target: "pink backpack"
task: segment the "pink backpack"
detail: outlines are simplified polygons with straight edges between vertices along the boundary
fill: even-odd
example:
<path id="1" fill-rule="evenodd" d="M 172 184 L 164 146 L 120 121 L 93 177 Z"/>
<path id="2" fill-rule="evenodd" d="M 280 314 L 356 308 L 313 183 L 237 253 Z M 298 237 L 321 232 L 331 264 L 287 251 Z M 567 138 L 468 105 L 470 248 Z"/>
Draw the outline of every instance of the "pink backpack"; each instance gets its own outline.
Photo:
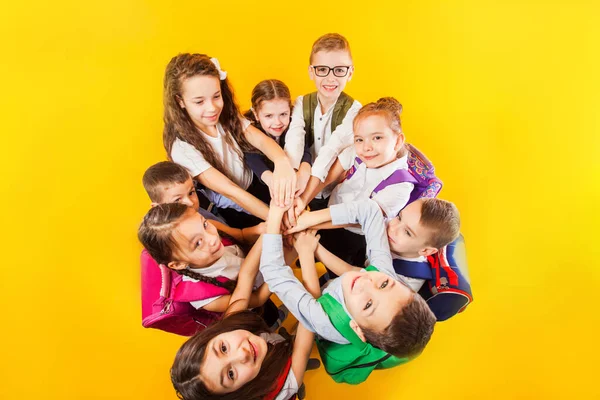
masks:
<path id="1" fill-rule="evenodd" d="M 182 281 L 182 276 L 165 266 L 157 263 L 146 250 L 142 251 L 141 258 L 142 309 L 142 325 L 146 328 L 153 328 L 185 336 L 191 336 L 203 329 L 221 317 L 221 313 L 211 312 L 193 307 L 189 302 L 205 299 L 211 297 L 230 294 L 225 288 L 220 287 L 203 282 Z M 228 278 L 218 277 L 218 281 L 225 282 Z"/>

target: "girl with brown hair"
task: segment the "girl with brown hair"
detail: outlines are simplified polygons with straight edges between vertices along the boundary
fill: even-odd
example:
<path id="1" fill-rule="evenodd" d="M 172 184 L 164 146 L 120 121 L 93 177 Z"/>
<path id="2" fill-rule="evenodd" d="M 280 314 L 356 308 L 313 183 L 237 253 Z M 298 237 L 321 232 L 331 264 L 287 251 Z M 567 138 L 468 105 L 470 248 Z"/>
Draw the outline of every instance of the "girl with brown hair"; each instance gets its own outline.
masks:
<path id="1" fill-rule="evenodd" d="M 260 81 L 253 89 L 251 100 L 252 107 L 244 115 L 257 128 L 277 142 L 281 148 L 284 148 L 291 117 L 292 106 L 289 88 L 282 81 L 275 79 Z M 263 182 L 272 189 L 273 183 L 273 163 L 261 154 L 255 153 L 245 153 L 246 163 Z M 300 166 L 296 175 L 297 179 L 296 184 L 295 196 L 302 194 L 310 177 L 312 161 L 309 143 L 305 143 L 305 147 Z"/>
<path id="2" fill-rule="evenodd" d="M 313 345 L 314 334 L 299 324 L 295 340 L 286 339 L 269 331 L 265 324 L 253 314 L 243 310 L 248 307 L 250 296 L 250 286 L 247 279 L 240 278 L 240 282 L 230 300 L 230 305 L 223 319 L 210 326 L 187 341 L 177 353 L 171 372 L 171 379 L 179 397 L 186 400 L 231 399 L 260 400 L 288 400 L 298 392 L 303 380 Z M 302 252 L 303 268 L 314 268 L 314 247 L 317 239 L 313 237 L 312 249 Z M 280 226 L 283 210 L 272 202 L 268 224 Z M 320 290 L 317 276 L 305 276 L 313 290 Z M 278 212 L 279 218 L 272 218 Z"/>
<path id="3" fill-rule="evenodd" d="M 296 176 L 284 151 L 270 138 L 263 134 L 240 115 L 226 72 L 222 71 L 217 60 L 202 54 L 180 54 L 172 59 L 167 66 L 164 79 L 164 122 L 163 143 L 170 159 L 186 168 L 205 189 L 205 194 L 231 226 L 239 228 L 255 225 L 267 217 L 269 194 L 261 190 L 259 180 L 253 180 L 252 171 L 244 165 L 244 152 L 262 151 L 274 164 L 271 194 L 276 203 L 282 205 L 290 203 L 294 195 Z"/>
<path id="4" fill-rule="evenodd" d="M 206 297 L 190 302 L 193 307 L 215 312 L 225 312 L 233 294 L 226 295 L 222 293 L 232 293 L 241 282 L 251 281 L 249 293 L 253 287 L 257 288 L 249 297 L 250 308 L 262 306 L 269 299 L 270 293 L 267 286 L 263 284 L 262 276 L 257 273 L 262 240 L 260 238 L 246 257 L 240 247 L 222 239 L 214 225 L 191 207 L 178 203 L 158 204 L 149 210 L 138 230 L 138 238 L 148 252 L 157 263 L 162 264 L 182 275 L 184 281 L 200 282 L 201 291 Z"/>

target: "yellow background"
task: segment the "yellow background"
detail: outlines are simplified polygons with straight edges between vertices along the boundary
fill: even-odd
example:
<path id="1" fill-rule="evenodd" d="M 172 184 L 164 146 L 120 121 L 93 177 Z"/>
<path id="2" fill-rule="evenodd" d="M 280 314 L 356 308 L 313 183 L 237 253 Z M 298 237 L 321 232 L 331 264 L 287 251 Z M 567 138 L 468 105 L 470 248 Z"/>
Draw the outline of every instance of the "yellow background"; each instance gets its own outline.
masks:
<path id="1" fill-rule="evenodd" d="M 182 338 L 141 327 L 137 226 L 149 204 L 140 182 L 143 171 L 151 164 L 165 158 L 162 142 L 162 76 L 168 60 L 179 52 L 202 52 L 218 57 L 230 76 L 241 106 L 248 107 L 251 87 L 263 78 L 282 78 L 297 96 L 313 89 L 306 73 L 311 43 L 322 33 L 337 31 L 350 40 L 357 72 L 346 90 L 364 104 L 381 96 L 396 96 L 404 106 L 403 122 L 407 137 L 432 159 L 445 185 L 440 197 L 454 201 L 461 210 L 475 300 L 465 313 L 439 325 L 428 349 L 416 361 L 391 371 L 378 372 L 359 387 L 336 385 L 322 371 L 307 373 L 308 399 L 340 398 L 405 399 L 436 397 L 449 399 L 534 398 L 599 398 L 596 380 L 598 349 L 598 217 L 600 157 L 599 5 L 591 1 L 395 1 L 385 2 L 287 1 L 239 2 L 106 0 L 96 2 L 62 1 L 48 2 L 5 2 L 0 13 L 2 147 L 2 237 L 0 398 L 7 399 L 174 399 L 167 372 Z"/>

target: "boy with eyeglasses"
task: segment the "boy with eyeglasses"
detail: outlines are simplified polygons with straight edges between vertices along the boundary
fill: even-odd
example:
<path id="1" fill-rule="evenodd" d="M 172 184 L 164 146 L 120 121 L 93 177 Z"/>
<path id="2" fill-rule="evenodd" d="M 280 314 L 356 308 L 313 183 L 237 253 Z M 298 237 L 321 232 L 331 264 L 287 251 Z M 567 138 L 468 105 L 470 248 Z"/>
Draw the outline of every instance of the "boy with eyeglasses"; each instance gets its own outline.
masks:
<path id="1" fill-rule="evenodd" d="M 288 213 L 291 224 L 295 224 L 295 216 L 300 214 L 309 201 L 312 210 L 327 208 L 328 198 L 336 182 L 319 192 L 317 188 L 320 183 L 324 182 L 331 166 L 341 151 L 353 143 L 353 120 L 361 107 L 360 103 L 342 91 L 354 73 L 349 43 L 341 34 L 330 33 L 322 36 L 314 42 L 310 56 L 309 75 L 314 82 L 318 91 L 296 98 L 292 118 L 286 138 L 285 150 L 294 168 L 299 168 L 304 149 L 305 140 L 309 143 L 314 161 L 311 171 L 298 170 L 297 195 L 304 194 L 296 199 L 295 208 Z"/>

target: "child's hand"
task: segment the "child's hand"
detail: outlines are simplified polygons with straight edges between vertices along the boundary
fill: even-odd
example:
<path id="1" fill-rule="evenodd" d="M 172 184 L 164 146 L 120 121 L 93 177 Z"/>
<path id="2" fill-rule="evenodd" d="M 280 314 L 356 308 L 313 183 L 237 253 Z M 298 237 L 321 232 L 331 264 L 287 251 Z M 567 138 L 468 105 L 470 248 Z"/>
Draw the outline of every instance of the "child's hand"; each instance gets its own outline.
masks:
<path id="1" fill-rule="evenodd" d="M 301 197 L 296 197 L 294 201 L 293 207 L 290 208 L 287 213 L 284 217 L 284 225 L 286 226 L 286 230 L 293 228 L 297 223 L 297 217 L 306 209 L 306 205 L 304 201 Z"/>
<path id="2" fill-rule="evenodd" d="M 270 193 L 270 195 L 272 198 L 274 194 L 273 191 L 273 172 L 272 172 L 268 170 L 261 175 L 261 179 L 269 189 Z"/>
<path id="3" fill-rule="evenodd" d="M 315 224 L 312 220 L 311 215 L 312 213 L 308 211 L 304 211 L 297 219 L 296 221 L 296 225 L 290 229 L 289 229 L 284 233 L 286 234 L 290 234 L 300 232 L 315 225 Z"/>
<path id="4" fill-rule="evenodd" d="M 276 162 L 273 174 L 273 184 L 272 197 L 276 204 L 282 207 L 291 205 L 296 186 L 296 174 L 294 170 L 291 166 L 286 156 Z"/>
<path id="5" fill-rule="evenodd" d="M 317 234 L 317 230 L 312 229 L 308 229 L 304 231 L 294 234 L 294 247 L 298 253 L 305 252 L 310 253 L 314 253 L 319 243 L 320 235 Z"/>
<path id="6" fill-rule="evenodd" d="M 275 200 L 271 200 L 268 216 L 267 218 L 266 231 L 265 233 L 274 234 L 278 234 L 287 229 L 282 223 L 283 216 L 290 207 L 292 203 L 288 205 L 283 207 L 279 207 Z"/>
<path id="7" fill-rule="evenodd" d="M 298 198 L 305 190 L 311 175 L 311 165 L 306 162 L 302 162 L 296 174 L 296 186 L 295 197 Z"/>

